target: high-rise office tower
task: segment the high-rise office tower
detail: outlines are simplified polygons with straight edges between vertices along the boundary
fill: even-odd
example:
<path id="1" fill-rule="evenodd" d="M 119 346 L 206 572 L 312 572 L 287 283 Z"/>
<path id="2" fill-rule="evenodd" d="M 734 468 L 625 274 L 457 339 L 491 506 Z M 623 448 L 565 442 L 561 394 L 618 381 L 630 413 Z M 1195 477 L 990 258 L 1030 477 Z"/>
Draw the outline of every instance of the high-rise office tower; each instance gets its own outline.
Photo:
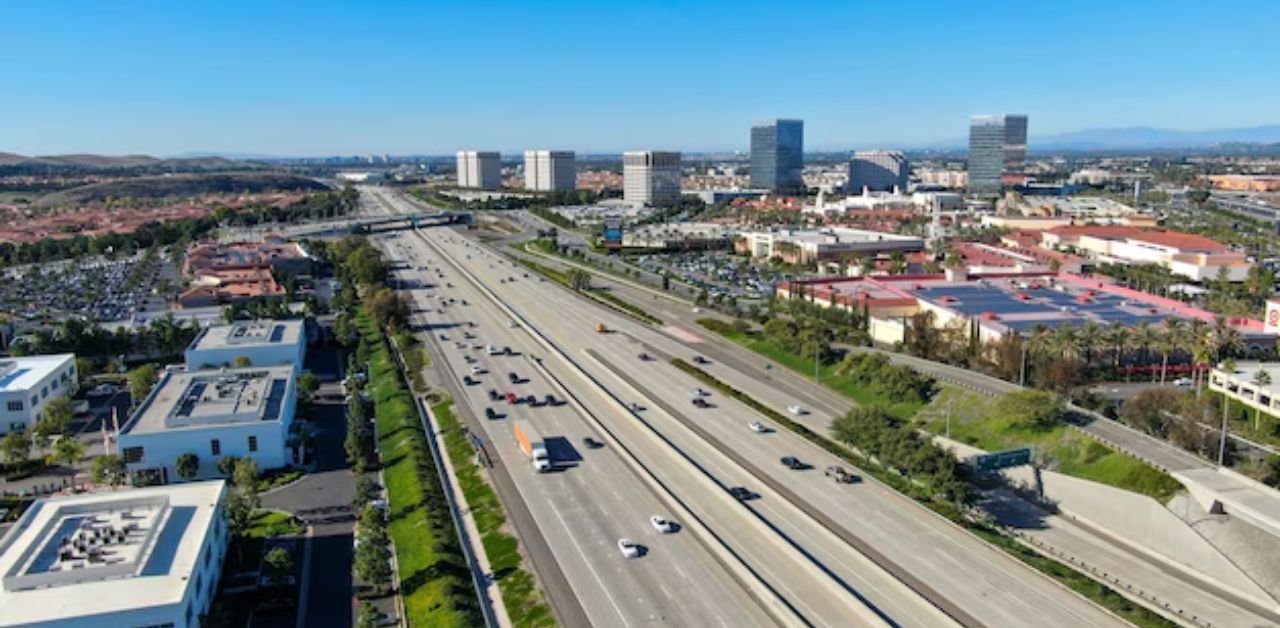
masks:
<path id="1" fill-rule="evenodd" d="M 802 177 L 803 159 L 803 121 L 776 119 L 758 123 L 752 127 L 750 152 L 751 168 L 751 184 L 753 188 L 765 189 L 776 192 L 794 193 L 803 191 L 805 187 Z"/>
<path id="2" fill-rule="evenodd" d="M 524 155 L 525 189 L 540 191 L 556 191 L 573 190 L 576 186 L 576 175 L 575 154 L 571 151 L 525 150 Z"/>
<path id="3" fill-rule="evenodd" d="M 850 161 L 846 190 L 851 193 L 860 193 L 864 188 L 874 191 L 893 191 L 896 187 L 901 193 L 906 193 L 909 171 L 909 163 L 903 153 L 895 151 L 856 151 Z"/>
<path id="4" fill-rule="evenodd" d="M 499 189 L 501 185 L 501 171 L 500 156 L 499 152 L 466 150 L 457 152 L 457 183 L 459 187 L 465 188 L 488 189 Z"/>
<path id="5" fill-rule="evenodd" d="M 1027 148 L 1027 132 L 1028 120 L 1027 115 L 999 114 L 995 115 L 977 115 L 971 117 L 968 162 L 970 191 L 982 193 L 998 193 L 1001 187 L 1001 176 L 1007 172 L 1015 172 L 1021 169 L 1025 161 Z"/>
<path id="6" fill-rule="evenodd" d="M 624 199 L 630 203 L 654 206 L 668 206 L 679 202 L 681 194 L 681 152 L 649 151 L 633 151 L 624 153 L 623 159 L 624 171 Z"/>

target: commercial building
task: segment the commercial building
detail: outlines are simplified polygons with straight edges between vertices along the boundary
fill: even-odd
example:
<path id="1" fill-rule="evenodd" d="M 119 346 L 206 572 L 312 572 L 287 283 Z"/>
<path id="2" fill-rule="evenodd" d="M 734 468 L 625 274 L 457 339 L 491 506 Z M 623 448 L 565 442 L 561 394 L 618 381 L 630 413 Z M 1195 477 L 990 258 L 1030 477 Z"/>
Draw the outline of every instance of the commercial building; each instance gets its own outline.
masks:
<path id="1" fill-rule="evenodd" d="M 1197 235 L 1179 232 L 1121 226 L 1074 225 L 1050 229 L 1042 233 L 1042 245 L 1050 249 L 1070 250 L 1103 263 L 1124 264 L 1158 264 L 1166 267 L 1174 274 L 1199 282 L 1217 279 L 1219 272 L 1224 268 L 1227 281 L 1243 281 L 1252 265 L 1245 254 L 1234 250 L 1212 239 Z"/>
<path id="2" fill-rule="evenodd" d="M 826 228 L 817 230 L 793 230 L 787 229 L 741 233 L 735 238 L 734 247 L 739 252 L 748 253 L 754 257 L 771 259 L 777 257 L 789 264 L 804 264 L 856 257 L 867 257 L 896 251 L 907 252 L 921 251 L 925 248 L 924 241 L 917 237 L 845 228 Z"/>
<path id="3" fill-rule="evenodd" d="M 1249 192 L 1273 192 L 1280 191 L 1280 175 L 1236 175 L 1209 175 L 1204 177 L 1214 189 Z"/>
<path id="4" fill-rule="evenodd" d="M 638 248 L 667 251 L 727 249 L 733 245 L 734 230 L 723 225 L 711 223 L 670 223 L 639 226 L 629 229 L 622 235 L 621 246 L 625 248 Z"/>
<path id="5" fill-rule="evenodd" d="M 129 471 L 150 481 L 162 483 L 179 480 L 174 464 L 179 456 L 190 453 L 196 455 L 199 463 L 196 478 L 218 477 L 217 461 L 226 456 L 254 459 L 261 470 L 279 468 L 293 463 L 291 431 L 296 409 L 296 373 L 292 365 L 167 372 L 122 428 L 117 439 L 121 454 Z"/>
<path id="6" fill-rule="evenodd" d="M 278 237 L 270 236 L 259 242 L 236 242 L 222 243 L 211 240 L 203 240 L 192 244 L 186 252 L 183 264 L 183 274 L 191 280 L 191 286 L 176 298 L 181 307 L 205 307 L 263 297 L 283 297 L 288 292 L 276 277 L 309 275 L 316 266 L 315 258 L 300 244 L 286 241 Z"/>
<path id="7" fill-rule="evenodd" d="M 681 153 L 661 151 L 631 151 L 623 154 L 624 183 L 624 200 L 633 205 L 668 206 L 678 203 L 681 195 Z"/>
<path id="8" fill-rule="evenodd" d="M 44 409 L 48 402 L 59 397 L 70 396 L 75 390 L 78 380 L 74 354 L 48 355 L 0 359 L 0 434 L 29 431 L 41 417 Z"/>
<path id="9" fill-rule="evenodd" d="M 1212 370 L 1209 377 L 1209 389 L 1224 395 L 1249 407 L 1275 416 L 1280 414 L 1280 362 L 1241 361 L 1235 363 L 1235 371 L 1229 371 L 1219 366 Z M 1265 378 L 1259 378 L 1259 373 L 1266 373 Z"/>
<path id="10" fill-rule="evenodd" d="M 0 573 L 4 573 L 0 598 L 0 625 L 47 628 L 79 628 L 93 626 L 194 628 L 200 625 L 200 616 L 209 610 L 218 586 L 228 542 L 228 529 L 223 512 L 226 492 L 223 480 L 95 493 L 36 500 L 0 541 Z"/>
<path id="11" fill-rule="evenodd" d="M 239 357 L 246 358 L 251 366 L 272 366 L 289 365 L 300 372 L 305 357 L 306 343 L 305 327 L 303 320 L 262 320 L 210 326 L 201 330 L 191 342 L 185 351 L 186 366 L 190 371 L 234 365 Z"/>
<path id="12" fill-rule="evenodd" d="M 968 186 L 970 191 L 987 194 L 1000 192 L 1002 175 L 1018 171 L 1025 162 L 1027 147 L 1027 115 L 999 114 L 995 115 L 976 115 L 971 117 L 970 126 L 968 164 Z"/>
<path id="13" fill-rule="evenodd" d="M 564 191 L 576 189 L 576 166 L 574 151 L 532 150 L 525 150 L 524 155 L 524 166 L 525 188 L 536 191 Z"/>
<path id="14" fill-rule="evenodd" d="M 501 188 L 501 174 L 500 153 L 492 151 L 463 150 L 457 152 L 457 185 L 462 188 L 469 188 L 493 190 Z"/>
<path id="15" fill-rule="evenodd" d="M 856 151 L 848 165 L 849 171 L 846 190 L 852 193 L 858 193 L 866 190 L 875 191 L 891 191 L 897 193 L 906 193 L 910 167 L 907 159 L 903 153 L 895 151 Z"/>
<path id="16" fill-rule="evenodd" d="M 751 127 L 750 150 L 751 187 L 783 193 L 795 193 L 803 191 L 805 186 L 802 176 L 803 164 L 803 120 L 774 119 L 757 123 Z"/>

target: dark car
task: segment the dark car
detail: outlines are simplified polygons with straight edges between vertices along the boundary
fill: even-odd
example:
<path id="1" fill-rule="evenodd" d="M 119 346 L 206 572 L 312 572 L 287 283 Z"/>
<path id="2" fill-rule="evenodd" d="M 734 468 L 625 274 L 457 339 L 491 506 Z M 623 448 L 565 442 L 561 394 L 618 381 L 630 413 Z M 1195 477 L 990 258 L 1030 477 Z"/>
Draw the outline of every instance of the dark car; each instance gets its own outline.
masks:
<path id="1" fill-rule="evenodd" d="M 464 375 L 463 380 L 464 384 L 468 386 L 474 385 L 478 382 L 469 375 Z"/>
<path id="2" fill-rule="evenodd" d="M 524 399 L 525 402 L 532 407 L 536 407 L 542 405 L 542 404 L 535 395 L 529 393 Z"/>
<path id="3" fill-rule="evenodd" d="M 738 486 L 728 488 L 729 493 L 736 499 L 739 501 L 747 501 L 757 497 L 754 493 L 744 487 Z"/>
<path id="4" fill-rule="evenodd" d="M 709 407 L 709 403 L 705 399 L 701 397 L 696 397 L 692 399 L 692 404 L 696 407 L 701 408 L 705 408 Z"/>
<path id="5" fill-rule="evenodd" d="M 513 384 L 520 383 L 520 378 L 517 374 L 513 372 L 509 372 L 508 377 L 509 381 Z"/>
<path id="6" fill-rule="evenodd" d="M 591 437 L 585 437 L 581 440 L 584 446 L 589 449 L 598 449 L 604 446 L 600 441 L 598 441 Z"/>
<path id="7" fill-rule="evenodd" d="M 498 413 L 491 407 L 485 407 L 485 414 L 486 418 L 491 420 L 499 417 Z"/>
<path id="8" fill-rule="evenodd" d="M 544 398 L 545 405 L 550 406 L 557 406 L 559 403 L 558 399 L 552 394 L 547 394 Z"/>
<path id="9" fill-rule="evenodd" d="M 709 360 L 699 355 L 693 357 L 693 361 L 698 364 L 702 364 L 704 365 L 709 363 Z"/>
<path id="10" fill-rule="evenodd" d="M 490 389 L 488 394 L 491 401 L 497 401 L 502 399 L 502 395 L 495 389 Z"/>
<path id="11" fill-rule="evenodd" d="M 787 456 L 782 458 L 781 459 L 781 464 L 789 469 L 796 470 L 804 469 L 806 465 L 796 457 L 792 456 Z"/>
<path id="12" fill-rule="evenodd" d="M 642 361 L 649 361 L 653 358 L 647 353 L 641 352 L 643 353 L 638 354 L 638 358 Z"/>

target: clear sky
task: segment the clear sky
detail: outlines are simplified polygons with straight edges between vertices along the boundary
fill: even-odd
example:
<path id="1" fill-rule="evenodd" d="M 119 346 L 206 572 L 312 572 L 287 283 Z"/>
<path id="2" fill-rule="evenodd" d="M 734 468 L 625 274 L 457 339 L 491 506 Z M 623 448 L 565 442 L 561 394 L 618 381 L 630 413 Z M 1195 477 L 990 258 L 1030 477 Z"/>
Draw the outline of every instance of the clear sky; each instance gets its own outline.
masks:
<path id="1" fill-rule="evenodd" d="M 564 148 L 587 152 L 648 148 L 703 150 L 746 149 L 751 121 L 767 117 L 802 117 L 809 149 L 844 149 L 879 144 L 889 148 L 963 138 L 969 114 L 1009 111 L 1029 113 L 1032 136 L 1087 128 L 1142 125 L 1191 130 L 1280 123 L 1280 0 L 1109 0 L 725 2 L 420 0 L 399 2 L 184 1 L 5 1 L 0 19 L 0 151 L 36 154 L 75 152 L 175 154 L 208 151 L 288 155 L 445 153 L 464 147 L 511 150 L 529 147 Z"/>

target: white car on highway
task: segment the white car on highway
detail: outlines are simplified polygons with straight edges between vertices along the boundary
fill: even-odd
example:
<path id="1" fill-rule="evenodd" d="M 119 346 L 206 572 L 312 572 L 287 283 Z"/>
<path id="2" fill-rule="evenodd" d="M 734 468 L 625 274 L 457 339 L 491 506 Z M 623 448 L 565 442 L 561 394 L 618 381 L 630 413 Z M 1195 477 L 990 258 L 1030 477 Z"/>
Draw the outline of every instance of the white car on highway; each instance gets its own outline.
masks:
<path id="1" fill-rule="evenodd" d="M 618 548 L 625 558 L 635 558 L 640 556 L 640 546 L 634 541 L 627 538 L 622 538 L 617 541 Z"/>
<path id="2" fill-rule="evenodd" d="M 759 422 L 753 421 L 748 424 L 748 426 L 753 432 L 760 433 L 764 433 L 768 431 L 768 428 L 763 424 Z"/>
<path id="3" fill-rule="evenodd" d="M 788 412 L 794 415 L 804 415 L 808 413 L 806 409 L 799 405 L 791 405 L 787 407 Z"/>
<path id="4" fill-rule="evenodd" d="M 659 533 L 666 534 L 673 533 L 675 530 L 675 523 L 659 515 L 652 515 L 649 520 L 651 524 Z"/>
<path id="5" fill-rule="evenodd" d="M 710 393 L 703 389 L 699 388 L 696 388 L 691 391 L 692 397 L 701 397 L 710 396 Z"/>

